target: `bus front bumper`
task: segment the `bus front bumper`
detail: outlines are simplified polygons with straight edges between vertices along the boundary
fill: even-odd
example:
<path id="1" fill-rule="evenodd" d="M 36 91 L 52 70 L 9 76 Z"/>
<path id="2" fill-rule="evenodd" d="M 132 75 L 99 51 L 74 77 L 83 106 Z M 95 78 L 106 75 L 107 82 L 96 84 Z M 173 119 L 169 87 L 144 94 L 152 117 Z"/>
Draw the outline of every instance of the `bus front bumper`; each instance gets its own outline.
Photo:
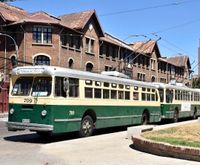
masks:
<path id="1" fill-rule="evenodd" d="M 9 131 L 25 130 L 27 129 L 33 131 L 53 131 L 53 125 L 39 124 L 32 123 L 28 123 L 12 122 L 7 122 L 7 126 Z"/>

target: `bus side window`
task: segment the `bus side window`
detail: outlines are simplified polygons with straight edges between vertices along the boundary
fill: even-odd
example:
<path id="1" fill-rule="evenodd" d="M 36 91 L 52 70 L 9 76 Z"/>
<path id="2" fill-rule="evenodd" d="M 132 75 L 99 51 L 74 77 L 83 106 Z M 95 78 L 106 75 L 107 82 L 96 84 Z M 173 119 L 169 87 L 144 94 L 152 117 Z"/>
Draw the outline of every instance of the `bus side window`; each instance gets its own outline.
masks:
<path id="1" fill-rule="evenodd" d="M 115 90 L 111 90 L 111 99 L 117 99 L 117 91 Z"/>
<path id="2" fill-rule="evenodd" d="M 73 78 L 69 78 L 69 97 L 78 97 L 79 95 L 79 79 Z"/>
<path id="3" fill-rule="evenodd" d="M 133 92 L 133 100 L 139 100 L 139 93 L 137 92 Z"/>
<path id="4" fill-rule="evenodd" d="M 85 87 L 85 98 L 93 98 L 93 88 L 91 88 Z"/>
<path id="5" fill-rule="evenodd" d="M 58 96 L 66 97 L 66 92 L 64 91 L 63 82 L 64 78 L 60 77 L 56 77 L 55 80 L 55 96 L 59 97 Z"/>
<path id="6" fill-rule="evenodd" d="M 166 89 L 166 102 L 168 103 L 172 103 L 173 97 L 173 90 L 169 89 Z"/>
<path id="7" fill-rule="evenodd" d="M 160 101 L 161 102 L 165 101 L 164 100 L 164 90 L 163 89 L 159 89 Z"/>

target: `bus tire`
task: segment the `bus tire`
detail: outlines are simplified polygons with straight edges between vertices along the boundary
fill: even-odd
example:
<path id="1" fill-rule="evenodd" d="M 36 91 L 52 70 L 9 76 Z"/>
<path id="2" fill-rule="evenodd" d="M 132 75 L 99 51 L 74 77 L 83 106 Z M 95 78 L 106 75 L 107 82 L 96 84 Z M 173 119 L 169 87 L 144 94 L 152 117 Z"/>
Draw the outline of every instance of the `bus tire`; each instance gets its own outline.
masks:
<path id="1" fill-rule="evenodd" d="M 92 118 L 90 117 L 92 116 L 87 115 L 84 117 L 83 118 L 81 122 L 80 133 L 79 131 L 80 137 L 87 137 L 92 135 L 94 130 L 94 123 Z"/>
<path id="2" fill-rule="evenodd" d="M 179 117 L 179 113 L 178 110 L 175 110 L 174 112 L 173 121 L 174 123 L 178 122 Z"/>
<path id="3" fill-rule="evenodd" d="M 144 111 L 142 115 L 141 122 L 142 125 L 147 125 L 149 121 L 149 116 L 147 111 Z"/>

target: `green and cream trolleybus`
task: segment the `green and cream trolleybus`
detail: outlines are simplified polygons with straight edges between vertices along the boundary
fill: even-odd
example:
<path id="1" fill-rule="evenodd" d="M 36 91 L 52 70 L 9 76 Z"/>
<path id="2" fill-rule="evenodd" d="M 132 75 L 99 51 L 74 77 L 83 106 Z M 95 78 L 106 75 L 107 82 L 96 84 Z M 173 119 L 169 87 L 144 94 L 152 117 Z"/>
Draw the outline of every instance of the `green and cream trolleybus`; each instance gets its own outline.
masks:
<path id="1" fill-rule="evenodd" d="M 156 85 L 159 90 L 160 99 L 161 105 L 161 109 L 162 119 L 171 119 L 175 122 L 177 122 L 179 118 L 193 117 L 194 119 L 198 117 L 200 114 L 200 89 L 191 88 L 186 86 L 182 84 L 173 82 L 174 83 L 169 84 L 159 83 L 154 83 L 152 84 Z"/>
<path id="2" fill-rule="evenodd" d="M 93 132 L 94 129 L 126 125 L 141 124 L 145 124 L 149 122 L 158 122 L 161 120 L 160 99 L 158 89 L 150 83 L 141 82 L 128 79 L 125 75 L 120 77 L 119 73 L 114 76 L 106 75 L 108 72 L 100 74 L 51 66 L 26 66 L 13 69 L 11 75 L 9 99 L 9 119 L 7 125 L 9 130 L 13 131 L 26 129 L 37 132 L 39 134 L 52 132 L 55 133 L 79 131 L 81 136 L 90 136 Z"/>

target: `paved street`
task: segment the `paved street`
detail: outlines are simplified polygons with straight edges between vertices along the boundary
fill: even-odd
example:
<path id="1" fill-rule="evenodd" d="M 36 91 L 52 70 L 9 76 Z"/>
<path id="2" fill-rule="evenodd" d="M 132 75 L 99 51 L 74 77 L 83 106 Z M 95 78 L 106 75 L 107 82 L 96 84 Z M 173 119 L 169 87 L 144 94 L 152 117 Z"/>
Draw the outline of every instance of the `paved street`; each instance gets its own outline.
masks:
<path id="1" fill-rule="evenodd" d="M 92 164 L 101 165 L 120 165 L 124 164 L 129 165 L 135 164 L 136 165 L 169 165 L 173 164 L 180 165 L 197 165 L 200 163 L 195 162 L 177 159 L 156 156 L 149 154 L 140 152 L 133 149 L 131 145 L 132 143 L 130 140 L 126 139 L 126 132 L 124 128 L 120 128 L 115 130 L 120 132 L 114 133 L 109 129 L 102 131 L 97 132 L 98 135 L 87 138 L 77 138 L 77 136 L 68 134 L 56 135 L 47 140 L 41 138 L 35 134 L 30 132 L 25 131 L 19 132 L 8 132 L 5 126 L 5 122 L 0 121 L 0 164 L 3 165 L 70 165 L 94 165 Z"/>

